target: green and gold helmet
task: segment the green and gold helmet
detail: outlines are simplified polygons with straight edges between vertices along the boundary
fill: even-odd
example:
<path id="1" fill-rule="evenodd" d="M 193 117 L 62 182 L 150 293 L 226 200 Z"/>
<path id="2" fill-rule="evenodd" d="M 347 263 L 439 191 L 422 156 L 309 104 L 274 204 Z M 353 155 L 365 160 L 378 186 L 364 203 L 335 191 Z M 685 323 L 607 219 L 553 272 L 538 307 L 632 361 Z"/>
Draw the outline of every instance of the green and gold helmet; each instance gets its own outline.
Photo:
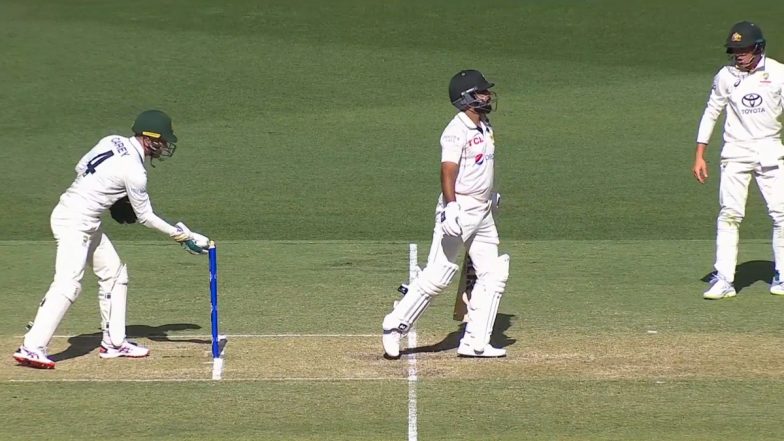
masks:
<path id="1" fill-rule="evenodd" d="M 134 135 L 150 137 L 153 143 L 153 157 L 159 157 L 164 156 L 168 157 L 172 156 L 176 147 L 175 143 L 178 139 L 173 130 L 171 118 L 165 112 L 158 110 L 147 110 L 138 115 L 132 127 Z"/>

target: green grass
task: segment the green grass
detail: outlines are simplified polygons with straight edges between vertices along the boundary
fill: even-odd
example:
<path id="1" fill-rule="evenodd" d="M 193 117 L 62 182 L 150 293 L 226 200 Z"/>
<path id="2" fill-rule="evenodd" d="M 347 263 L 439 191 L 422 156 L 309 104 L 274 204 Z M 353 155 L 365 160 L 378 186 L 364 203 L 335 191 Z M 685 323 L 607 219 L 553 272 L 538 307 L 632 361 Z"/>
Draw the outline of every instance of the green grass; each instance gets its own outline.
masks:
<path id="1" fill-rule="evenodd" d="M 512 254 L 511 280 L 500 309 L 497 342 L 508 346 L 508 360 L 459 363 L 451 349 L 420 355 L 419 411 L 421 440 L 642 440 L 783 439 L 776 409 L 782 406 L 781 301 L 766 292 L 771 273 L 770 222 L 754 189 L 743 225 L 737 299 L 719 302 L 701 301 L 702 279 L 711 269 L 717 198 L 718 130 L 710 150 L 711 181 L 700 187 L 690 175 L 696 127 L 713 74 L 725 61 L 722 44 L 731 23 L 746 18 L 762 25 L 771 57 L 784 60 L 784 33 L 774 18 L 784 13 L 781 2 L 761 1 L 742 17 L 733 1 L 492 1 L 434 0 L 425 2 L 349 0 L 129 2 L 5 0 L 0 7 L 0 162 L 4 167 L 0 204 L 1 346 L 11 353 L 51 279 L 54 249 L 47 219 L 80 156 L 106 133 L 127 133 L 135 114 L 149 107 L 162 108 L 172 115 L 180 143 L 175 157 L 150 171 L 150 190 L 156 210 L 218 240 L 220 248 L 221 317 L 226 333 L 267 336 L 231 339 L 225 383 L 211 384 L 205 338 L 209 331 L 206 264 L 141 226 L 105 225 L 131 272 L 129 329 L 154 350 L 149 360 L 103 362 L 94 354 L 98 316 L 92 275 L 57 333 L 53 349 L 66 352 L 54 372 L 37 372 L 0 362 L 0 418 L 8 428 L 0 439 L 106 439 L 102 426 L 133 421 L 121 435 L 129 440 L 277 439 L 282 440 L 405 440 L 407 388 L 404 363 L 387 363 L 379 357 L 378 326 L 406 272 L 406 243 L 416 241 L 425 256 L 438 192 L 438 135 L 454 113 L 446 99 L 447 79 L 461 68 L 478 68 L 497 84 L 500 108 L 495 116 L 498 185 L 504 199 L 499 225 L 503 250 Z M 454 286 L 419 321 L 421 344 L 451 348 L 459 329 L 451 319 Z M 275 334 L 344 334 L 348 337 L 279 337 Z"/>
<path id="2" fill-rule="evenodd" d="M 43 372 L 15 367 L 9 359 L 0 366 L 0 412 L 17 430 L 7 440 L 51 435 L 50 427 L 35 423 L 40 418 L 58 422 L 57 439 L 102 439 L 101 429 L 74 427 L 65 421 L 94 418 L 111 407 L 113 418 L 138 422 L 125 430 L 124 439 L 273 439 L 316 440 L 400 439 L 405 436 L 407 396 L 406 363 L 382 360 L 377 332 L 379 320 L 395 297 L 394 288 L 406 274 L 406 244 L 401 242 L 285 241 L 231 241 L 220 245 L 222 333 L 259 336 L 229 337 L 224 384 L 209 383 L 206 261 L 157 242 L 120 242 L 116 245 L 128 262 L 132 277 L 129 331 L 154 350 L 149 360 L 99 360 L 96 354 L 98 317 L 92 276 L 87 276 L 81 300 L 75 304 L 57 334 L 80 338 L 55 338 L 52 351 L 62 357 L 55 371 Z M 710 268 L 710 259 L 695 259 L 682 250 L 708 256 L 713 245 L 708 241 L 507 241 L 506 248 L 514 257 L 508 291 L 501 305 L 495 341 L 511 352 L 505 361 L 469 361 L 456 358 L 453 350 L 459 328 L 451 319 L 454 286 L 434 303 L 419 323 L 420 346 L 438 348 L 419 354 L 419 414 L 421 439 L 572 439 L 576 440 L 637 439 L 737 439 L 754 432 L 754 439 L 779 439 L 783 433 L 774 410 L 780 403 L 784 362 L 779 309 L 782 299 L 769 295 L 762 279 L 769 277 L 768 244 L 762 241 L 745 242 L 738 279 L 743 287 L 736 299 L 720 302 L 701 301 L 702 277 Z M 0 243 L 0 263 L 9 276 L 0 316 L 18 318 L 0 323 L 0 342 L 11 350 L 47 285 L 52 246 L 44 242 L 9 241 Z M 57 400 L 58 406 L 41 407 L 42 398 Z"/>

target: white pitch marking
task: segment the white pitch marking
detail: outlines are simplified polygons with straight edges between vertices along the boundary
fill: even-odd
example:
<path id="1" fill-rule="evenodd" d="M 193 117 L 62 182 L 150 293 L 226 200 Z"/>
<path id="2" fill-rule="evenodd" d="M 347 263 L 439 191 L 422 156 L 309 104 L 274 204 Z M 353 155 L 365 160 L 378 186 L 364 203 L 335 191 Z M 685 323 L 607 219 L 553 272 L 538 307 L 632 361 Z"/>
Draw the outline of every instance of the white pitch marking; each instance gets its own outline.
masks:
<path id="1" fill-rule="evenodd" d="M 416 327 L 412 325 L 407 336 L 407 344 L 410 351 L 407 357 L 408 361 L 408 441 L 418 441 L 417 416 L 417 382 L 418 378 L 417 371 L 417 364 L 416 353 L 412 351 L 417 347 L 417 336 Z M 416 243 L 409 243 L 409 286 L 411 286 L 418 274 L 418 255 Z"/>
<path id="2" fill-rule="evenodd" d="M 232 338 L 363 338 L 378 337 L 380 334 L 226 334 L 225 337 Z M 211 335 L 189 335 L 173 334 L 169 335 L 165 334 L 151 334 L 140 338 L 200 338 L 211 339 Z M 97 338 L 97 335 L 55 335 L 54 338 Z M 22 338 L 25 336 L 15 336 L 15 338 Z"/>
<path id="3" fill-rule="evenodd" d="M 18 379 L 0 380 L 0 384 L 5 383 L 80 383 L 84 382 L 115 383 L 156 383 L 154 382 L 167 383 L 200 382 L 212 382 L 212 379 L 200 378 L 185 379 L 181 378 L 149 379 L 107 379 L 85 378 L 67 378 L 63 379 Z M 404 381 L 400 378 L 374 377 L 315 377 L 311 378 L 307 377 L 269 377 L 265 378 L 240 378 L 222 379 L 221 382 L 330 382 L 363 381 L 386 381 L 395 382 Z"/>

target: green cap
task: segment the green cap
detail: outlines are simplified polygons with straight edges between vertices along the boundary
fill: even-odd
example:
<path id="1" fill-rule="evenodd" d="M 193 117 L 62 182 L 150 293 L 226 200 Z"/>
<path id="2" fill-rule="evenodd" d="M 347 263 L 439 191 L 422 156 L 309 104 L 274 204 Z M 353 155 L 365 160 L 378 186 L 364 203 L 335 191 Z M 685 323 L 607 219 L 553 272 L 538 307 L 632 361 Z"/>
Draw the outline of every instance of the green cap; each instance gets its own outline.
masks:
<path id="1" fill-rule="evenodd" d="M 134 135 L 142 135 L 157 139 L 161 138 L 168 143 L 177 143 L 177 138 L 173 130 L 171 118 L 165 113 L 159 110 L 148 110 L 141 113 L 136 119 L 132 127 Z"/>

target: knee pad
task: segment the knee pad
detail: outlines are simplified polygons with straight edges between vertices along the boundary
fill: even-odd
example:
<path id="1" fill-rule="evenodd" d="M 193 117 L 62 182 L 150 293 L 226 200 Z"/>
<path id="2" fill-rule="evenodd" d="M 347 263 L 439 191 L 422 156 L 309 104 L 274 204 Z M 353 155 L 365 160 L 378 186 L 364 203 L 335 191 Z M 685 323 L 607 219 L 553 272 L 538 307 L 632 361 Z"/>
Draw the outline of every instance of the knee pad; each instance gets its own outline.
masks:
<path id="1" fill-rule="evenodd" d="M 504 293 L 509 274 L 510 255 L 505 254 L 498 257 L 492 270 L 484 275 L 482 282 L 492 291 L 494 291 L 500 295 Z M 478 280 L 479 283 L 482 280 Z"/>
<path id="2" fill-rule="evenodd" d="M 129 280 L 127 269 L 127 265 L 126 264 L 122 264 L 119 269 L 117 273 L 117 275 L 115 279 L 115 283 L 118 283 L 127 284 Z"/>
<path id="3" fill-rule="evenodd" d="M 459 269 L 458 265 L 448 262 L 435 262 L 428 264 L 424 270 L 418 276 L 414 283 L 423 295 L 430 296 L 435 296 L 442 292 L 448 285 Z"/>
<path id="4" fill-rule="evenodd" d="M 458 266 L 448 262 L 429 264 L 412 283 L 408 291 L 398 303 L 393 312 L 386 316 L 382 324 L 383 330 L 391 330 L 396 329 L 404 335 L 428 307 L 433 297 L 445 289 L 458 270 Z"/>
<path id="5" fill-rule="evenodd" d="M 81 293 L 81 283 L 68 279 L 70 280 L 55 280 L 51 285 L 47 296 L 53 294 L 61 295 L 67 299 L 72 303 L 74 303 Z"/>

